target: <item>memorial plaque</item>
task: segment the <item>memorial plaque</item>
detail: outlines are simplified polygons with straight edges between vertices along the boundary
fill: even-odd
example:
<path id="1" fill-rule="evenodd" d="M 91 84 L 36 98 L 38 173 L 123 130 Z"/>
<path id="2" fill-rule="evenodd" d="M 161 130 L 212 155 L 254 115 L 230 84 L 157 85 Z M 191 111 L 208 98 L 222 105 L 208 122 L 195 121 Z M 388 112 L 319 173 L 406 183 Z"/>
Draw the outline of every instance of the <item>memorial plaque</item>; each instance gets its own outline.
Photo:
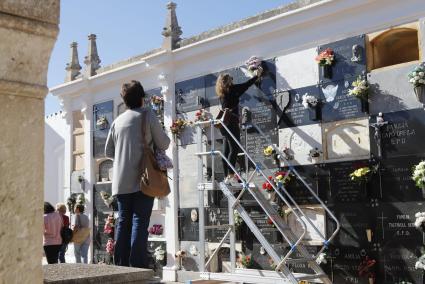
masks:
<path id="1" fill-rule="evenodd" d="M 229 224 L 229 215 L 228 208 L 219 208 L 215 207 L 217 208 L 206 208 L 205 217 L 205 223 L 207 226 L 212 225 L 222 225 Z M 226 233 L 228 229 L 226 228 L 218 228 L 216 229 L 210 230 L 206 230 L 206 241 L 211 242 L 220 242 Z"/>
<path id="2" fill-rule="evenodd" d="M 256 209 L 252 208 L 253 209 L 249 210 L 249 215 L 258 228 L 261 232 L 262 234 L 269 242 L 274 244 L 282 242 L 282 238 L 281 234 L 278 229 L 273 226 L 275 225 L 270 224 L 268 220 L 269 219 L 265 213 L 260 208 Z M 258 240 L 254 237 L 256 236 L 252 235 L 252 240 L 254 243 L 258 243 Z M 251 231 L 250 234 L 252 234 Z"/>
<path id="3" fill-rule="evenodd" d="M 424 203 L 420 202 L 398 202 L 396 203 L 380 203 L 377 212 L 377 216 L 376 239 L 382 244 L 381 247 L 396 247 L 400 246 L 415 247 L 423 245 L 423 234 L 413 225 L 416 219 L 414 215 L 418 212 L 424 212 Z"/>
<path id="4" fill-rule="evenodd" d="M 322 160 L 323 154 L 320 155 L 317 159 L 310 157 L 310 151 L 316 149 L 316 148 L 320 151 L 322 151 L 322 135 L 321 126 L 318 124 L 312 124 L 298 127 L 279 129 L 279 148 L 283 150 L 283 149 L 288 148 L 293 154 L 293 160 L 288 161 L 293 165 L 304 165 L 308 164 L 317 163 Z M 285 166 L 283 162 L 280 166 Z"/>
<path id="5" fill-rule="evenodd" d="M 371 174 L 369 182 L 360 182 L 352 181 L 349 175 L 357 169 L 362 167 L 371 166 L 367 160 L 357 160 L 359 161 L 334 163 L 326 165 L 329 172 L 329 180 L 330 188 L 328 200 L 334 204 L 343 203 L 348 203 L 367 202 L 371 198 L 377 195 L 375 191 L 371 185 L 373 180 L 377 179 L 377 174 Z"/>
<path id="6" fill-rule="evenodd" d="M 326 192 L 328 188 L 326 179 L 327 175 L 321 168 L 314 166 L 298 166 L 294 168 L 302 178 L 310 187 L 315 193 L 319 195 L 322 199 L 326 199 Z M 289 182 L 285 188 L 288 194 L 294 199 L 297 204 L 318 204 L 318 202 L 307 188 L 302 182 L 302 181 L 293 174 L 292 174 Z"/>
<path id="7" fill-rule="evenodd" d="M 316 97 L 319 101 L 321 100 L 319 91 L 318 87 L 314 85 L 297 89 L 289 90 L 290 99 L 289 100 L 289 104 L 283 113 L 279 120 L 279 127 L 281 128 L 298 126 L 317 123 L 318 118 L 316 115 L 316 110 L 320 112 L 321 110 L 321 105 L 319 104 L 316 109 L 308 107 L 306 108 L 302 105 L 303 100 L 303 96 L 312 96 Z"/>
<path id="8" fill-rule="evenodd" d="M 360 99 L 352 95 L 348 94 L 349 89 L 352 88 L 351 84 L 357 78 L 348 78 L 345 80 L 335 81 L 326 83 L 319 86 L 323 103 L 322 112 L 322 118 L 323 122 L 328 122 L 332 121 L 348 119 L 367 116 L 367 105 L 363 104 Z"/>
<path id="9" fill-rule="evenodd" d="M 331 80 L 335 81 L 352 77 L 356 77 L 365 73 L 366 71 L 366 60 L 365 39 L 365 35 L 361 35 L 353 37 L 320 46 L 318 49 L 318 53 L 319 53 L 328 48 L 331 48 L 334 52 L 334 63 L 332 67 L 332 79 L 324 78 L 320 69 L 319 74 L 320 80 L 327 81 Z"/>
<path id="10" fill-rule="evenodd" d="M 180 208 L 178 217 L 179 223 L 179 240 L 182 241 L 198 241 L 199 239 L 199 223 L 197 219 L 193 222 L 191 215 L 195 215 L 195 211 L 199 219 L 199 217 L 198 208 Z"/>
<path id="11" fill-rule="evenodd" d="M 324 159 L 329 162 L 336 161 L 351 160 L 366 159 L 370 158 L 370 149 L 369 126 L 368 119 L 347 120 L 323 124 L 322 124 Z"/>
<path id="12" fill-rule="evenodd" d="M 154 111 L 156 114 L 159 120 L 163 125 L 164 121 L 164 101 L 156 103 L 152 100 L 152 97 L 156 96 L 157 97 L 163 98 L 163 96 L 161 92 L 162 88 L 160 87 L 158 88 L 157 88 L 146 91 L 145 104 L 146 105 L 150 106 Z"/>
<path id="13" fill-rule="evenodd" d="M 160 241 L 148 241 L 148 250 L 149 268 L 154 270 L 154 275 L 158 277 L 162 277 L 162 274 L 163 268 L 166 264 L 167 260 L 166 246 L 166 242 Z M 162 260 L 158 259 L 155 255 L 155 249 L 158 249 L 157 248 L 161 249 L 165 251 L 164 257 Z"/>
<path id="14" fill-rule="evenodd" d="M 107 193 L 111 196 L 112 196 L 112 183 L 106 183 L 102 184 L 94 184 L 93 197 L 94 204 L 93 205 L 95 209 L 99 212 L 111 212 L 114 210 L 111 208 L 107 207 L 100 194 L 101 191 L 105 191 Z"/>
<path id="15" fill-rule="evenodd" d="M 73 171 L 71 174 L 71 193 L 83 193 L 85 189 L 85 181 L 81 182 L 79 180 L 81 176 L 84 180 L 84 174 L 85 176 L 84 170 L 79 170 L 81 171 Z"/>
<path id="16" fill-rule="evenodd" d="M 197 207 L 199 204 L 198 192 L 199 192 L 197 188 L 198 178 L 197 166 L 198 162 L 198 157 L 194 155 L 197 151 L 197 144 L 193 144 L 182 147 L 178 147 L 178 151 L 179 179 L 179 192 L 180 208 L 186 208 Z M 204 156 L 203 165 L 206 165 L 206 158 Z M 204 168 L 204 172 L 206 175 L 206 168 Z"/>
<path id="17" fill-rule="evenodd" d="M 205 84 L 204 77 L 199 77 L 184 81 L 175 83 L 176 101 L 176 107 L 178 113 L 183 113 L 196 110 L 202 108 L 205 98 Z"/>
<path id="18" fill-rule="evenodd" d="M 410 155 L 425 155 L 425 147 L 423 147 L 423 143 L 425 140 L 425 111 L 422 109 L 414 109 L 412 110 L 389 113 L 383 115 L 385 121 L 389 123 L 381 128 L 381 142 L 382 156 L 385 158 L 389 158 Z M 374 131 L 371 131 L 371 150 L 374 155 L 378 157 L 377 145 Z M 375 118 L 371 118 L 372 121 L 375 121 Z"/>
<path id="19" fill-rule="evenodd" d="M 101 263 L 112 264 L 113 262 L 112 256 L 106 252 L 106 246 L 109 236 L 103 233 L 106 218 L 108 217 L 108 214 L 98 211 L 95 208 L 94 212 L 93 229 L 93 257 L 94 263 Z"/>
<path id="20" fill-rule="evenodd" d="M 419 201 L 424 200 L 421 189 L 417 187 L 412 179 L 412 168 L 421 161 L 425 157 L 411 156 L 403 156 L 405 157 L 400 157 L 382 160 L 380 165 L 379 176 L 381 187 L 381 197 L 383 201 L 394 202 Z"/>
<path id="21" fill-rule="evenodd" d="M 406 79 L 407 74 L 413 70 L 417 65 L 416 61 L 415 63 L 401 66 L 400 65 L 395 68 L 382 68 L 378 70 L 373 70 L 368 75 L 368 80 L 370 87 L 370 109 L 369 107 L 370 114 L 376 115 L 380 112 L 385 113 L 393 112 L 418 108 L 422 108 L 422 104 L 417 99 L 412 84 Z"/>
<path id="22" fill-rule="evenodd" d="M 296 89 L 317 84 L 319 79 L 317 63 L 314 59 L 317 55 L 317 51 L 316 48 L 307 49 L 290 53 L 276 58 L 276 85 L 277 89 L 287 90 L 292 89 Z"/>
<path id="23" fill-rule="evenodd" d="M 414 249 L 386 247 L 381 251 L 379 259 L 379 278 L 383 284 L 404 283 L 414 283 L 420 284 L 424 283 L 424 274 L 422 269 L 416 269 L 415 264 L 417 260 L 421 255 L 419 248 Z"/>
<path id="24" fill-rule="evenodd" d="M 363 249 L 367 248 L 373 244 L 379 242 L 376 230 L 378 223 L 376 208 L 366 203 L 351 203 L 350 205 L 342 204 L 337 204 L 329 207 L 331 211 L 340 223 L 341 229 L 331 243 L 337 247 L 349 247 Z M 335 222 L 327 215 L 327 235 L 329 238 L 336 228 Z"/>
<path id="25" fill-rule="evenodd" d="M 359 266 L 367 255 L 371 258 L 377 260 L 376 256 L 372 255 L 367 249 L 354 248 L 350 247 L 333 247 L 327 251 L 327 258 L 326 256 L 327 263 L 323 264 L 325 272 L 330 278 L 333 283 L 344 284 L 370 284 L 368 276 L 359 276 Z M 371 269 L 378 271 L 378 263 Z M 376 283 L 381 283 L 378 279 Z"/>
<path id="26" fill-rule="evenodd" d="M 306 233 L 303 238 L 302 243 L 313 246 L 322 246 L 323 242 L 326 238 L 326 214 L 324 209 L 318 206 L 302 206 L 301 209 L 305 216 L 302 215 L 299 210 L 295 209 L 295 212 L 297 212 L 299 217 L 303 220 L 306 226 Z M 300 237 L 304 230 L 302 226 L 297 217 L 292 210 L 288 209 L 288 207 L 284 207 L 285 213 L 285 221 L 291 229 L 295 236 Z M 316 229 L 319 231 L 317 233 Z"/>
<path id="27" fill-rule="evenodd" d="M 99 164 L 99 180 L 97 181 L 109 181 L 113 180 L 110 178 L 110 170 L 112 170 L 113 165 L 113 161 L 108 159 L 103 161 Z"/>
<path id="28" fill-rule="evenodd" d="M 95 158 L 104 157 L 104 152 L 106 140 L 110 127 L 113 121 L 113 100 L 93 105 L 93 154 Z"/>
<path id="29" fill-rule="evenodd" d="M 241 106 L 242 109 L 241 114 L 246 108 L 251 115 L 253 127 L 241 132 L 241 143 L 253 160 L 259 163 L 263 162 L 268 167 L 275 167 L 274 161 L 269 157 L 264 157 L 263 149 L 271 143 L 277 144 L 278 142 L 277 118 L 275 108 L 271 105 L 274 99 L 273 96 L 266 96 L 258 92 L 254 96 L 246 93 L 242 96 L 243 102 Z M 266 137 L 262 136 L 256 127 L 263 132 Z"/>

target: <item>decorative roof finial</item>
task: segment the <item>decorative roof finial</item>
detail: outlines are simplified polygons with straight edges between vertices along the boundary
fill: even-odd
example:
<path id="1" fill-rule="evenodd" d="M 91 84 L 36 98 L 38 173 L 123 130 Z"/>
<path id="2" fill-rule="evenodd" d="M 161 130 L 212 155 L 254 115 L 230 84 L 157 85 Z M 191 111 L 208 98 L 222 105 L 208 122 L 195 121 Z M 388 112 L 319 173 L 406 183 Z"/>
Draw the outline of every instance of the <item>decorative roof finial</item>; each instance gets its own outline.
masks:
<path id="1" fill-rule="evenodd" d="M 80 73 L 79 71 L 82 69 L 79 63 L 77 46 L 78 46 L 77 42 L 72 42 L 70 46 L 71 48 L 70 62 L 66 64 L 66 69 L 65 67 L 66 73 L 65 82 L 67 82 L 75 80 L 76 78 Z"/>
<path id="2" fill-rule="evenodd" d="M 100 63 L 101 61 L 98 55 L 96 41 L 96 36 L 95 34 L 91 34 L 88 36 L 89 42 L 88 54 L 85 58 L 84 62 L 86 66 L 86 68 L 85 72 L 87 77 L 91 76 L 96 75 L 96 69 L 97 71 L 100 67 Z"/>
<path id="3" fill-rule="evenodd" d="M 179 25 L 178 24 L 176 13 L 176 4 L 172 2 L 168 2 L 166 7 L 168 8 L 165 28 L 164 26 L 162 34 L 164 37 L 162 48 L 163 48 L 167 50 L 171 50 L 175 49 L 179 47 L 180 35 L 182 35 L 182 31 Z"/>

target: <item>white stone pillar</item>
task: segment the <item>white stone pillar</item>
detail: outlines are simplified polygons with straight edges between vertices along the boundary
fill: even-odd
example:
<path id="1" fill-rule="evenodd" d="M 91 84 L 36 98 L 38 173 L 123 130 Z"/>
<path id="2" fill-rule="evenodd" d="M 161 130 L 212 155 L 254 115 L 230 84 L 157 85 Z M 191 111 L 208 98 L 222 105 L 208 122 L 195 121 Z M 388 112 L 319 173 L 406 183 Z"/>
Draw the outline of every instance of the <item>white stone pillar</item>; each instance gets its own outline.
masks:
<path id="1" fill-rule="evenodd" d="M 165 201 L 165 238 L 167 249 L 167 265 L 163 269 L 163 281 L 176 281 L 178 265 L 175 261 L 175 253 L 179 250 L 178 231 L 178 182 L 177 147 L 173 139 L 167 152 L 168 156 L 173 158 L 174 167 L 168 174 L 173 177 L 173 181 L 170 182 L 171 192 L 167 197 Z M 164 124 L 167 131 L 171 125 L 173 120 L 175 117 L 175 103 L 174 72 L 171 66 L 167 71 L 162 73 L 159 78 L 162 88 L 162 92 L 164 96 Z"/>
<path id="2" fill-rule="evenodd" d="M 42 253 L 43 220 L 44 138 L 44 99 L 47 92 L 46 81 L 49 58 L 58 34 L 59 8 L 60 4 L 59 0 L 46 0 L 40 1 L 30 0 L 10 1 L 12 0 L 0 1 L 0 129 L 2 134 L 0 140 L 0 218 L 1 222 L 0 231 L 0 278 L 2 283 L 42 283 L 43 276 L 41 267 Z"/>

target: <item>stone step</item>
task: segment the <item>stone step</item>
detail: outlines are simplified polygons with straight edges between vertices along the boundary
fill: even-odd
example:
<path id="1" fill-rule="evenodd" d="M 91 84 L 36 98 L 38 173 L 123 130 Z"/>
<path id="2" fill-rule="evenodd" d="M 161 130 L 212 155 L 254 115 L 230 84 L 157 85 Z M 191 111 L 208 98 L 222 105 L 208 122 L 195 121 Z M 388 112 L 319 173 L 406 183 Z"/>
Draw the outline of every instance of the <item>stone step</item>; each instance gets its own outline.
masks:
<path id="1" fill-rule="evenodd" d="M 145 283 L 152 283 L 151 281 L 154 277 L 154 272 L 149 269 L 145 269 L 97 264 L 76 264 L 65 263 L 59 264 L 43 265 L 44 283 L 55 284 L 87 284 L 100 283 L 105 284 L 132 283 L 136 283 L 140 284 Z"/>

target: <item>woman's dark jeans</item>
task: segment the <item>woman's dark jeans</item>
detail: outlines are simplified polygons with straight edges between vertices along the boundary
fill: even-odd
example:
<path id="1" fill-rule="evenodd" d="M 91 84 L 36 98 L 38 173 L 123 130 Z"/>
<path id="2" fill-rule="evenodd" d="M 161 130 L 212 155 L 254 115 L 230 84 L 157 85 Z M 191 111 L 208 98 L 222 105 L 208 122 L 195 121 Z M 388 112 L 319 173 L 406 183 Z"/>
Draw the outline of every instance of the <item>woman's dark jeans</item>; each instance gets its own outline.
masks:
<path id="1" fill-rule="evenodd" d="M 119 219 L 117 227 L 116 242 L 115 246 L 114 259 L 115 265 L 136 267 L 143 268 L 148 268 L 147 248 L 148 236 L 148 229 L 154 200 L 155 199 L 144 194 L 140 191 L 129 194 L 117 194 L 117 198 L 119 215 Z"/>
<path id="2" fill-rule="evenodd" d="M 240 152 L 240 148 L 235 141 L 225 129 L 221 128 L 221 133 L 223 136 L 224 152 L 224 156 L 228 159 L 230 163 L 235 169 L 236 163 L 238 159 L 238 153 Z M 239 123 L 230 123 L 232 124 L 226 125 L 235 138 L 240 142 L 240 132 Z M 232 170 L 223 158 L 223 167 L 225 176 L 228 176 L 230 174 L 235 174 Z M 244 164 L 242 162 L 238 162 L 242 170 L 244 168 Z"/>

